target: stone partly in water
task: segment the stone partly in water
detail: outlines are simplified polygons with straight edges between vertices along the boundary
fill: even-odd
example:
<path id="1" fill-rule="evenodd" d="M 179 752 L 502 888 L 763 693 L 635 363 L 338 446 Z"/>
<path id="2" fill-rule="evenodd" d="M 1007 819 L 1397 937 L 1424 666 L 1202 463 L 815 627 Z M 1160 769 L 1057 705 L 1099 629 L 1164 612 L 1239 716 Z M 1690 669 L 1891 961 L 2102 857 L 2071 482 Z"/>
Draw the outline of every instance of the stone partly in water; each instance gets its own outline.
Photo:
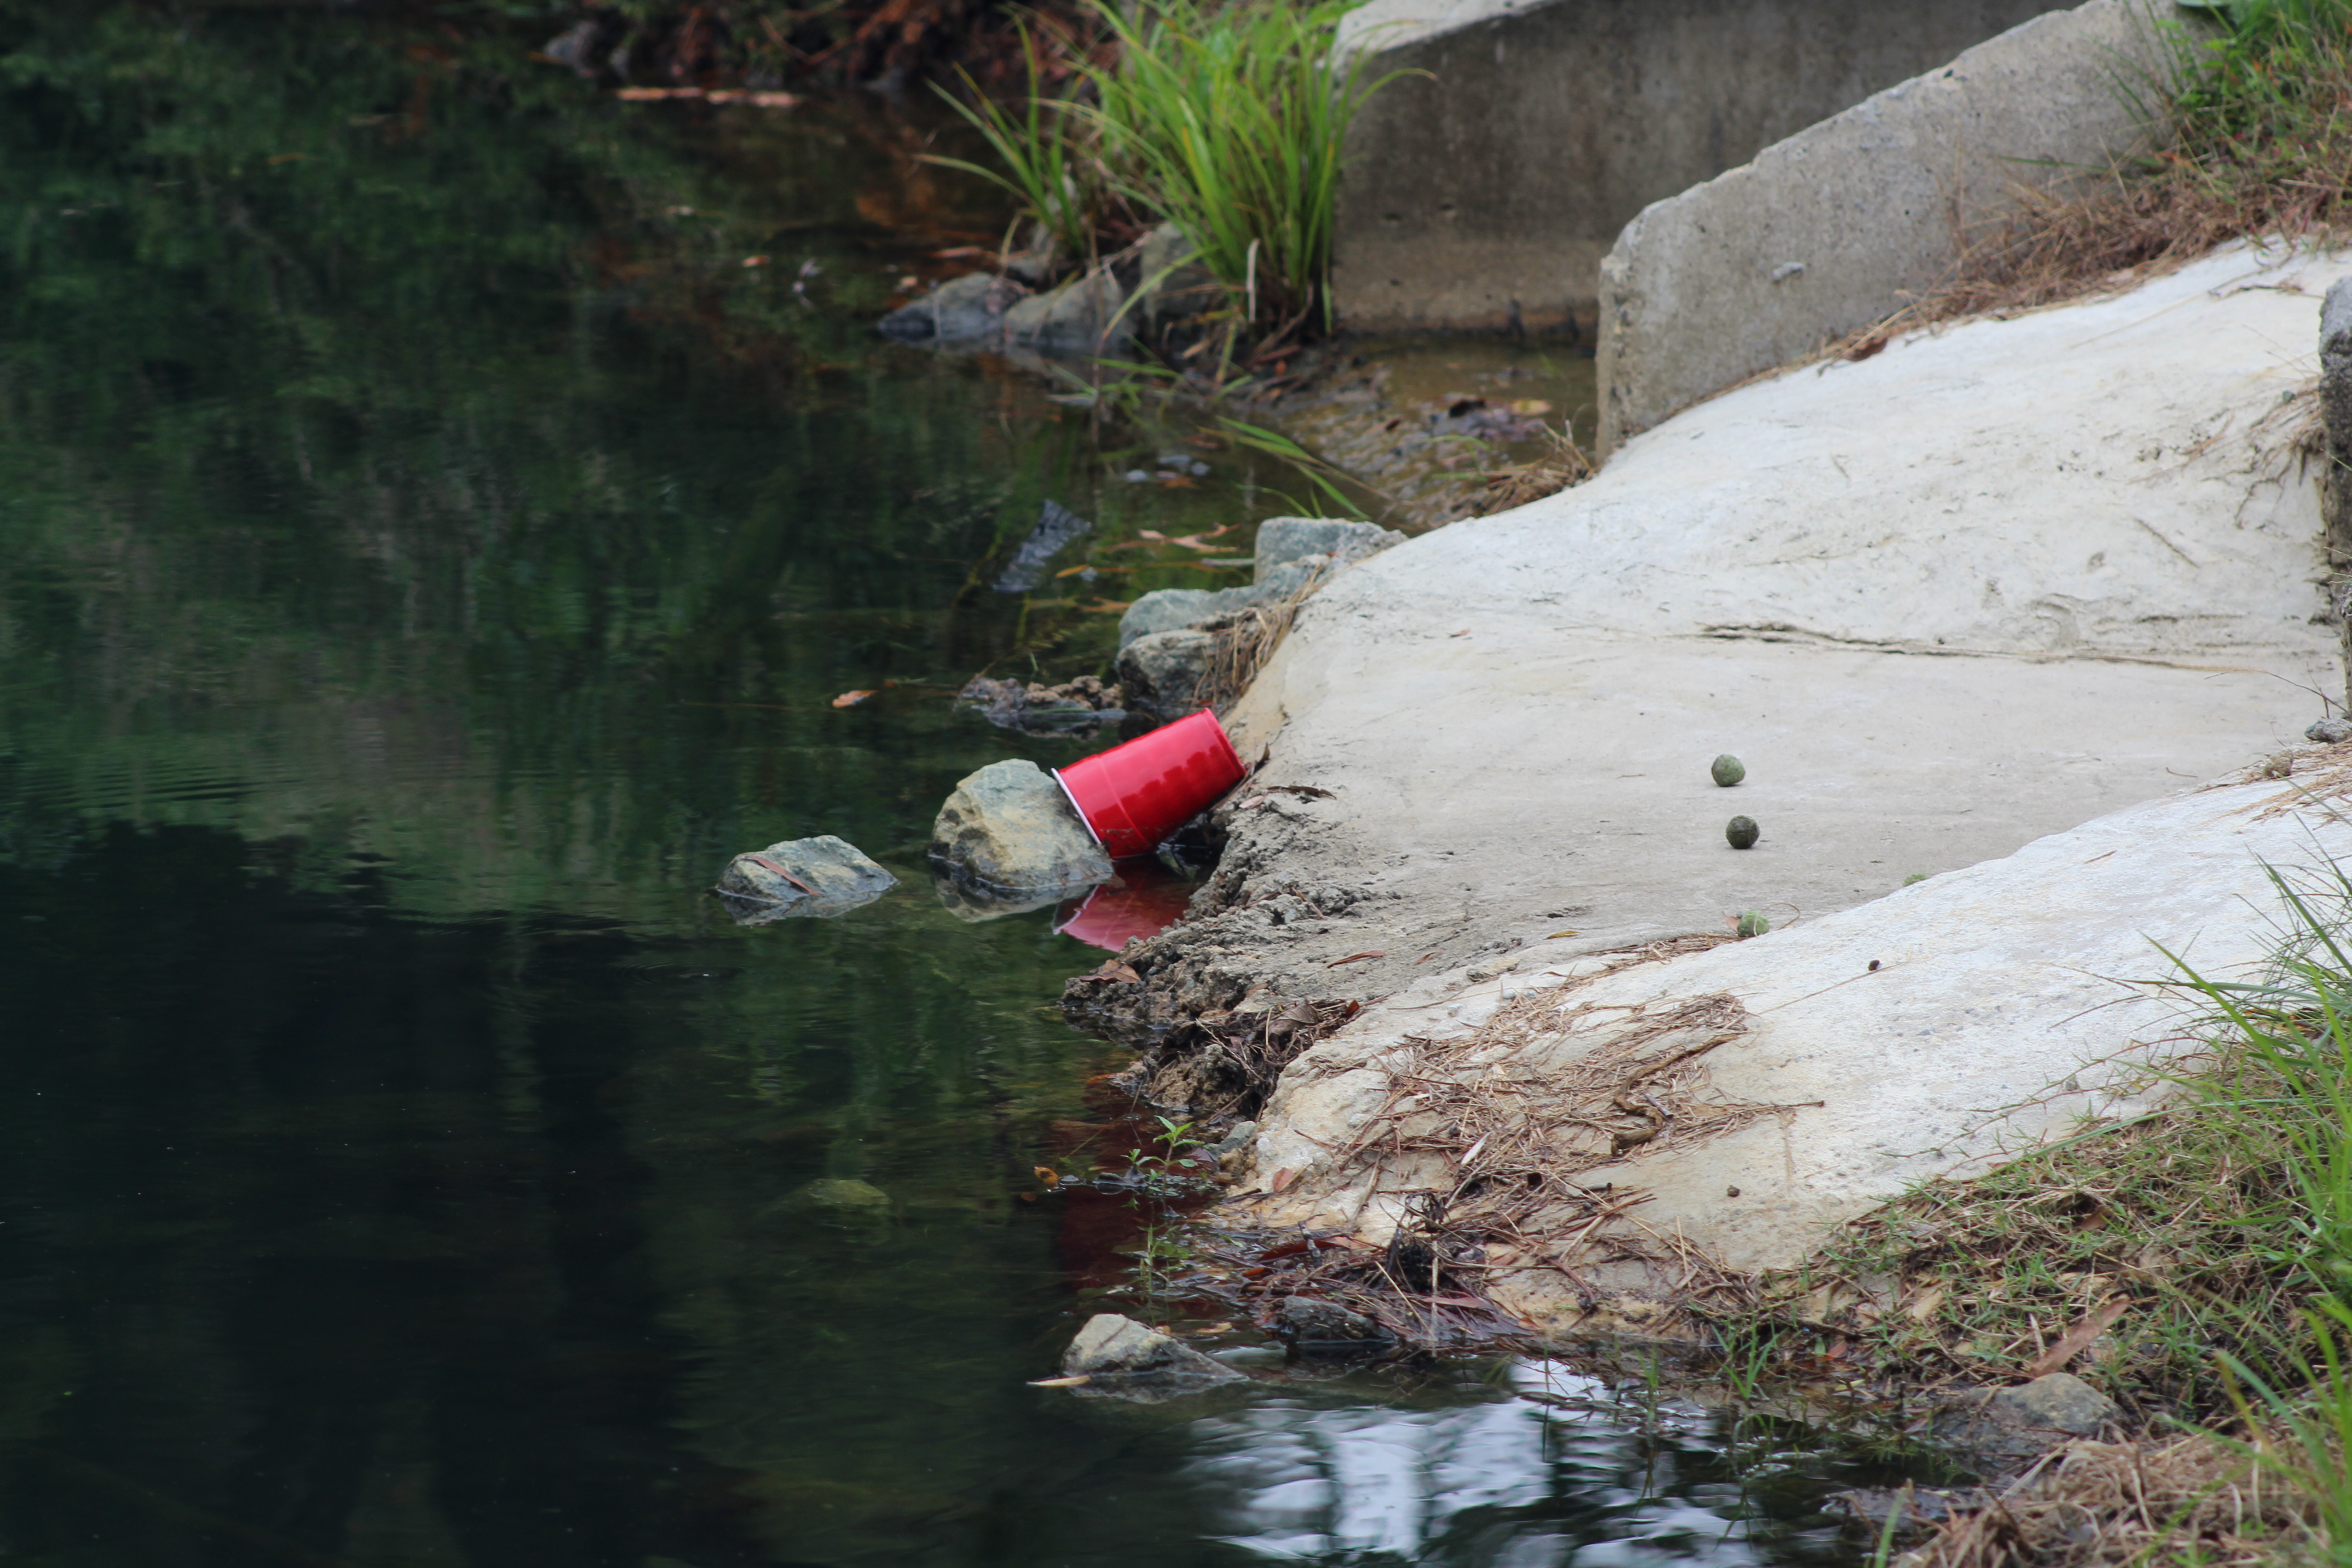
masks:
<path id="1" fill-rule="evenodd" d="M 1136 639 L 1119 651 L 1116 667 L 1121 687 L 1135 706 L 1160 719 L 1171 720 L 1189 714 L 1202 705 L 1197 695 L 1216 646 L 1216 637 L 1205 631 L 1188 627 L 1151 634 Z"/>
<path id="2" fill-rule="evenodd" d="M 1328 1300 L 1293 1295 L 1283 1302 L 1274 1328 L 1296 1355 L 1321 1355 L 1363 1353 L 1382 1349 L 1395 1343 L 1389 1331 L 1371 1318 Z"/>
<path id="3" fill-rule="evenodd" d="M 1125 719 L 1123 689 L 1087 675 L 1055 687 L 1010 679 L 997 679 L 977 676 L 957 695 L 957 707 L 978 712 L 999 727 L 1037 736 L 1087 736 Z"/>
<path id="4" fill-rule="evenodd" d="M 1122 648 L 1152 635 L 1198 626 L 1226 615 L 1289 599 L 1358 562 L 1403 541 L 1404 534 L 1369 523 L 1304 518 L 1274 518 L 1262 522 L 1255 537 L 1253 584 L 1221 590 L 1164 589 L 1143 595 L 1121 616 L 1119 641 Z"/>
<path id="5" fill-rule="evenodd" d="M 1752 818 L 1743 815 L 1733 817 L 1726 827 L 1726 839 L 1734 849 L 1745 850 L 1753 847 L 1759 839 L 1759 832 L 1758 825 Z"/>
<path id="6" fill-rule="evenodd" d="M 1726 753 L 1717 756 L 1711 765 L 1710 773 L 1715 784 L 1721 787 L 1732 787 L 1742 782 L 1745 776 L 1744 764 L 1735 756 Z"/>
<path id="7" fill-rule="evenodd" d="M 1112 876 L 1112 865 L 1056 782 L 1030 761 L 1016 759 L 992 763 L 964 778 L 947 800 L 935 821 L 929 850 L 932 864 L 949 879 L 995 902 L 1031 900 L 1026 907 L 1098 884 Z"/>
<path id="8" fill-rule="evenodd" d="M 1244 1375 L 1173 1338 L 1118 1314 L 1102 1313 L 1089 1319 L 1066 1351 L 1061 1366 L 1065 1376 L 1087 1376 L 1099 1383 L 1117 1384 L 1128 1379 L 1202 1387 L 1244 1381 Z"/>
<path id="9" fill-rule="evenodd" d="M 1097 267 L 1045 292 L 1020 301 L 1004 313 L 1004 329 L 1010 346 L 1047 356 L 1084 356 L 1119 353 L 1132 341 L 1133 312 L 1125 310 L 1127 293 L 1109 267 Z"/>
<path id="10" fill-rule="evenodd" d="M 974 342 L 1003 336 L 1008 310 L 1029 295 L 1029 290 L 1017 282 L 982 272 L 949 279 L 924 297 L 883 318 L 877 327 L 882 334 L 902 342 Z"/>
<path id="11" fill-rule="evenodd" d="M 841 838 L 828 835 L 772 844 L 762 850 L 737 855 L 721 872 L 715 889 L 726 898 L 730 912 L 738 924 L 756 925 L 787 918 L 832 917 L 869 903 L 898 884 L 896 877 Z"/>

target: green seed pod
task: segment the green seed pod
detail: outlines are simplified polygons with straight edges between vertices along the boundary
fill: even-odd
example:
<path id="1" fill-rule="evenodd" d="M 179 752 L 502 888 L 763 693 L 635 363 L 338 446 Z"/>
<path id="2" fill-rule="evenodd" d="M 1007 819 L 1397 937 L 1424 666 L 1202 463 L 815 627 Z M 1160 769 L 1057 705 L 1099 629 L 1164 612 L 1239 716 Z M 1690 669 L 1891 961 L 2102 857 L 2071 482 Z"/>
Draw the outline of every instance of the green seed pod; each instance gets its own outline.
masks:
<path id="1" fill-rule="evenodd" d="M 1726 829 L 1726 838 L 1732 847 L 1742 850 L 1751 847 L 1758 840 L 1759 834 L 1758 824 L 1749 816 L 1738 816 L 1731 819 Z"/>
<path id="2" fill-rule="evenodd" d="M 1726 753 L 1717 756 L 1711 764 L 1710 773 L 1715 783 L 1721 787 L 1731 787 L 1742 782 L 1745 776 L 1744 764 L 1735 756 Z"/>
<path id="3" fill-rule="evenodd" d="M 1743 940 L 1765 934 L 1770 930 L 1769 920 L 1759 910 L 1751 910 L 1741 913 L 1737 923 L 1737 935 Z"/>

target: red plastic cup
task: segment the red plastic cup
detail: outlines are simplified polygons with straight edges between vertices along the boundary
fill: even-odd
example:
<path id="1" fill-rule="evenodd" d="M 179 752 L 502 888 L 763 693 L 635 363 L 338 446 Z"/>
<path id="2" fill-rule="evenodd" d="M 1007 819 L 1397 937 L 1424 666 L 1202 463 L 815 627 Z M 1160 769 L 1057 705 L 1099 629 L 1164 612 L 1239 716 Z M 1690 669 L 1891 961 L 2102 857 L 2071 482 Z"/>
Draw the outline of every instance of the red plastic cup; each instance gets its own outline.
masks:
<path id="1" fill-rule="evenodd" d="M 1246 770 L 1212 710 L 1204 710 L 1114 748 L 1056 771 L 1055 775 L 1092 834 L 1113 859 L 1151 855 L 1161 842 L 1244 777 Z"/>

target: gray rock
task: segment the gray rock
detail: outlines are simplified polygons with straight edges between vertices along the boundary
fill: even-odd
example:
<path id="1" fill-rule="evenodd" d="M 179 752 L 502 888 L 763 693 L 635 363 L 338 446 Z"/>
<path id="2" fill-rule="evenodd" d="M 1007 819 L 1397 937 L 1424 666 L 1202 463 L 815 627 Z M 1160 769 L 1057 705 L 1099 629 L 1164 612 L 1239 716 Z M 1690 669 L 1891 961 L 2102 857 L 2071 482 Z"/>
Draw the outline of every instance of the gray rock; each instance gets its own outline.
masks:
<path id="1" fill-rule="evenodd" d="M 867 1183 L 853 1178 L 826 1178 L 808 1183 L 793 1194 L 793 1201 L 799 1205 L 842 1210 L 887 1209 L 890 1202 L 887 1193 Z"/>
<path id="2" fill-rule="evenodd" d="M 1376 1349 L 1393 1342 L 1391 1335 L 1374 1320 L 1328 1300 L 1293 1296 L 1284 1301 L 1276 1321 L 1276 1331 L 1297 1352 L 1307 1354 L 1359 1352 Z"/>
<path id="3" fill-rule="evenodd" d="M 1223 616 L 1294 597 L 1311 584 L 1318 585 L 1342 568 L 1403 540 L 1403 534 L 1366 523 L 1301 518 L 1276 518 L 1261 523 L 1257 536 L 1254 584 L 1218 590 L 1163 589 L 1142 595 L 1121 616 L 1120 646 L 1124 648 L 1144 637 L 1202 625 Z"/>
<path id="4" fill-rule="evenodd" d="M 1143 295 L 1137 308 L 1144 325 L 1151 329 L 1200 316 L 1219 302 L 1223 291 L 1205 268 L 1192 264 L 1198 250 L 1173 223 L 1160 225 L 1146 235 L 1141 247 L 1139 288 Z"/>
<path id="5" fill-rule="evenodd" d="M 1265 583 L 1270 568 L 1310 555 L 1324 555 L 1341 564 L 1350 563 L 1404 542 L 1406 535 L 1368 522 L 1291 517 L 1267 519 L 1259 525 L 1255 549 L 1257 582 Z"/>
<path id="6" fill-rule="evenodd" d="M 1038 521 L 992 585 L 996 592 L 1005 594 L 1026 593 L 1042 583 L 1055 555 L 1091 529 L 1091 522 L 1050 500 L 1043 501 Z"/>
<path id="7" fill-rule="evenodd" d="M 1222 590 L 1163 589 L 1143 595 L 1124 612 L 1120 620 L 1119 643 L 1122 649 L 1143 637 L 1199 626 L 1214 618 L 1266 602 L 1265 590 L 1256 586 L 1239 586 Z"/>
<path id="8" fill-rule="evenodd" d="M 2307 728 L 2304 734 L 2307 740 L 2323 744 L 2336 744 L 2352 739 L 2352 721 L 2342 718 L 2323 718 Z"/>
<path id="9" fill-rule="evenodd" d="M 1025 898 L 1041 902 L 1103 882 L 1113 874 L 1110 862 L 1054 779 L 1028 760 L 1008 760 L 988 765 L 961 780 L 944 804 L 935 822 L 929 853 L 934 865 L 963 887 L 994 900 L 1016 902 Z"/>
<path id="10" fill-rule="evenodd" d="M 1066 1352 L 1062 1365 L 1064 1376 L 1086 1375 L 1097 1380 L 1150 1379 L 1160 1383 L 1177 1382 L 1202 1387 L 1244 1380 L 1244 1375 L 1173 1338 L 1118 1314 L 1103 1313 L 1089 1318 Z"/>
<path id="11" fill-rule="evenodd" d="M 2091 1436 L 2119 1417 L 2120 1409 L 2114 1402 L 2072 1374 L 2061 1372 L 2039 1377 L 2022 1385 L 1999 1391 L 1992 1396 L 1991 1405 L 2015 1416 L 2027 1425 L 2055 1429 L 2074 1436 Z"/>
<path id="12" fill-rule="evenodd" d="M 1007 313 L 1030 292 L 1017 282 L 984 272 L 947 280 L 924 297 L 883 318 L 877 327 L 882 334 L 902 342 L 970 342 L 999 336 L 1005 329 Z"/>
<path id="13" fill-rule="evenodd" d="M 1127 702 L 1164 720 L 1184 716 L 1201 706 L 1196 695 L 1217 642 L 1213 635 L 1197 629 L 1182 628 L 1143 636 L 1120 649 L 1115 668 Z"/>
<path id="14" fill-rule="evenodd" d="M 772 844 L 762 850 L 737 855 L 720 872 L 716 889 L 727 897 L 730 913 L 738 924 L 755 925 L 788 918 L 835 916 L 872 901 L 898 884 L 893 875 L 841 838 L 828 835 Z"/>
<path id="15" fill-rule="evenodd" d="M 1132 340 L 1133 312 L 1121 312 L 1128 295 L 1109 268 L 1098 267 L 1050 290 L 1018 302 L 1004 313 L 1004 330 L 1010 345 L 1045 355 L 1091 355 L 1118 353 Z"/>
<path id="16" fill-rule="evenodd" d="M 1218 1142 L 1206 1151 L 1213 1155 L 1221 1155 L 1239 1150 L 1254 1142 L 1257 1135 L 1258 1126 L 1255 1121 L 1244 1121 L 1232 1127 Z"/>

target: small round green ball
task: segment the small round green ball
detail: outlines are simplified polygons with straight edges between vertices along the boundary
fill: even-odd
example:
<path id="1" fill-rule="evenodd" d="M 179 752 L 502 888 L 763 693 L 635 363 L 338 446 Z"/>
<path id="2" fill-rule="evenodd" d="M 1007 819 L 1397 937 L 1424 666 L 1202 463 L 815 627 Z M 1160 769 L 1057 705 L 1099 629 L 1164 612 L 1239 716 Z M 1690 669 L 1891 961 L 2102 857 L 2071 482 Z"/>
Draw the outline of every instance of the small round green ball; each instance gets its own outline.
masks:
<path id="1" fill-rule="evenodd" d="M 1749 816 L 1738 816 L 1731 819 L 1726 829 L 1726 838 L 1734 849 L 1745 850 L 1754 846 L 1759 836 L 1759 825 Z"/>
<path id="2" fill-rule="evenodd" d="M 1768 920 L 1759 910 L 1752 910 L 1741 913 L 1737 923 L 1737 935 L 1743 940 L 1768 933 L 1771 928 Z"/>
<path id="3" fill-rule="evenodd" d="M 1745 766 L 1737 756 L 1727 753 L 1717 756 L 1711 764 L 1710 773 L 1714 782 L 1720 787 L 1731 787 L 1742 782 L 1745 776 Z"/>

